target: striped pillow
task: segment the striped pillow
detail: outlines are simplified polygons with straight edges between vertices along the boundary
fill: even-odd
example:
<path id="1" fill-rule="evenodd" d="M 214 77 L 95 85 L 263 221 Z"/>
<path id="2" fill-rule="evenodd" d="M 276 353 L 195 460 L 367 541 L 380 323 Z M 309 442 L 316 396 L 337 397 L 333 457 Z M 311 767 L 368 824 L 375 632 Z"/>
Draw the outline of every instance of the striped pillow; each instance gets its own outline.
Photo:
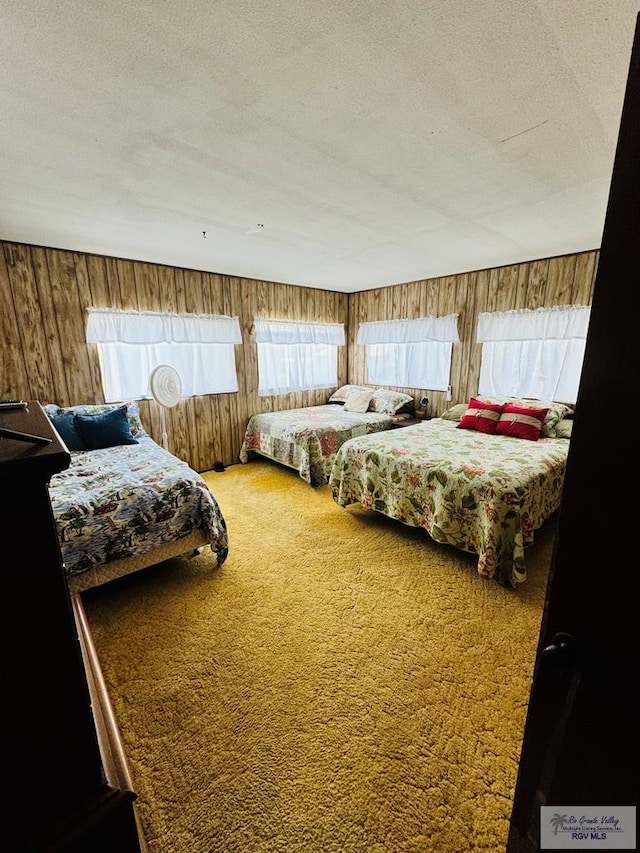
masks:
<path id="1" fill-rule="evenodd" d="M 547 408 L 522 407 L 509 404 L 505 404 L 495 431 L 498 434 L 535 441 L 540 437 L 542 427 L 548 412 Z"/>
<path id="2" fill-rule="evenodd" d="M 455 427 L 483 432 L 487 434 L 494 434 L 503 409 L 502 405 L 490 403 L 471 398 L 465 413 Z"/>
<path id="3" fill-rule="evenodd" d="M 567 415 L 571 413 L 573 409 L 571 405 L 547 400 L 537 399 L 533 399 L 499 396 L 486 396 L 483 394 L 481 399 L 494 403 L 514 405 L 523 407 L 542 408 L 547 408 L 548 412 L 542 427 L 541 434 L 542 437 L 555 437 L 556 433 L 555 428 L 559 421 Z"/>

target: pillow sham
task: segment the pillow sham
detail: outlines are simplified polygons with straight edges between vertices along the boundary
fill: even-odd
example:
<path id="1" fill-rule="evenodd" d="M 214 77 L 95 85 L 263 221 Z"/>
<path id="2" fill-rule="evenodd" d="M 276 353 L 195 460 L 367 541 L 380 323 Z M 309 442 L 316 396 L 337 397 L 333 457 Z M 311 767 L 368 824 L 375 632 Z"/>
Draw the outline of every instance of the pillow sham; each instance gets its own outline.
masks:
<path id="1" fill-rule="evenodd" d="M 344 411 L 347 411 L 363 413 L 367 412 L 373 393 L 371 389 L 356 389 L 354 388 L 349 390 L 346 396 L 344 404 Z"/>
<path id="2" fill-rule="evenodd" d="M 74 425 L 87 449 L 91 450 L 111 447 L 119 445 L 138 444 L 137 440 L 132 434 L 127 415 L 127 407 L 123 406 L 116 409 L 98 414 L 73 414 Z"/>
<path id="3" fill-rule="evenodd" d="M 350 390 L 356 390 L 373 392 L 373 389 L 362 386 L 350 384 L 346 384 L 337 389 L 329 398 L 328 403 L 336 403 L 345 404 L 346 397 Z"/>
<path id="4" fill-rule="evenodd" d="M 542 427 L 541 434 L 542 437 L 555 437 L 555 427 L 560 420 L 573 411 L 572 407 L 567 404 L 544 400 L 523 398 L 518 398 L 503 396 L 490 396 L 480 395 L 478 398 L 484 401 L 505 405 L 506 403 L 522 407 L 535 408 L 547 408 L 548 412 Z"/>
<path id="5" fill-rule="evenodd" d="M 410 395 L 384 388 L 375 388 L 369 406 L 369 410 L 374 412 L 386 414 L 394 414 L 409 404 L 413 404 L 413 397 Z"/>
<path id="6" fill-rule="evenodd" d="M 454 421 L 459 421 L 467 411 L 468 407 L 468 403 L 460 403 L 452 406 L 443 412 L 439 417 L 445 420 Z"/>
<path id="7" fill-rule="evenodd" d="M 475 398 L 471 398 L 465 413 L 456 425 L 456 428 L 468 429 L 478 431 L 487 434 L 495 434 L 497 425 L 503 410 L 503 406 L 482 401 Z"/>
<path id="8" fill-rule="evenodd" d="M 570 439 L 572 431 L 573 421 L 571 418 L 564 418 L 559 421 L 555 428 L 556 436 L 557 438 L 561 438 Z"/>
<path id="9" fill-rule="evenodd" d="M 527 407 L 505 404 L 495 430 L 496 434 L 534 441 L 539 439 L 541 431 L 548 409 Z"/>
<path id="10" fill-rule="evenodd" d="M 47 413 L 51 422 L 69 451 L 78 451 L 87 449 L 74 423 L 74 413 L 70 411 L 69 412 Z"/>

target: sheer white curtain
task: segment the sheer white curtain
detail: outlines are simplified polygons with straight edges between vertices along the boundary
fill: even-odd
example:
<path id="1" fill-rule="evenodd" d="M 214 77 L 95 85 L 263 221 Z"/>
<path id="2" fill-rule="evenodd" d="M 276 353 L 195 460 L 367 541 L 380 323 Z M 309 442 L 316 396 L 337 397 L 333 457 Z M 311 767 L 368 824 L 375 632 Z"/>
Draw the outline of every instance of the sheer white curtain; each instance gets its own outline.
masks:
<path id="1" fill-rule="evenodd" d="M 445 316 L 361 323 L 358 330 L 357 343 L 365 346 L 367 369 L 367 378 L 370 383 L 435 390 L 448 390 L 453 342 L 459 341 L 457 326 L 457 313 Z"/>
<path id="2" fill-rule="evenodd" d="M 258 358 L 259 383 L 258 394 L 262 396 L 276 395 L 301 390 L 311 390 L 331 387 L 337 385 L 337 347 L 345 344 L 344 326 L 340 324 L 298 322 L 260 319 L 255 321 Z"/>
<path id="3" fill-rule="evenodd" d="M 555 307 L 479 314 L 476 339 L 483 344 L 479 386 L 479 394 L 529 397 L 575 403 L 582 366 L 590 314 L 589 306 L 553 306 Z"/>
<path id="4" fill-rule="evenodd" d="M 234 345 L 242 342 L 238 318 L 225 316 L 126 311 L 88 308 L 86 340 L 99 345 L 99 349 L 105 398 L 106 402 L 149 397 L 149 375 L 158 364 L 168 364 L 174 367 L 181 376 L 184 396 L 238 392 Z"/>

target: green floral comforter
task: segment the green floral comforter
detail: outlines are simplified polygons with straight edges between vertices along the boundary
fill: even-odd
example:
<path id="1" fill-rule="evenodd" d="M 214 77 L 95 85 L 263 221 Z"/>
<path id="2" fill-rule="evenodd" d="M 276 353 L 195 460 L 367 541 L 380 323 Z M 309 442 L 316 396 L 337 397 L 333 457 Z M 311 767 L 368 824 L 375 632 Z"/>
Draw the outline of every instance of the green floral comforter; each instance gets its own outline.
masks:
<path id="1" fill-rule="evenodd" d="M 333 499 L 342 507 L 357 503 L 410 525 L 425 528 L 435 541 L 478 554 L 478 574 L 514 587 L 526 580 L 525 547 L 533 541 L 535 531 L 559 507 L 569 445 L 568 439 L 544 438 L 536 442 L 460 429 L 452 422 L 435 418 L 422 424 L 346 442 L 338 450 L 330 478 Z"/>
<path id="2" fill-rule="evenodd" d="M 348 439 L 391 428 L 393 422 L 390 415 L 371 412 L 361 413 L 344 411 L 342 406 L 334 404 L 321 405 L 254 415 L 248 423 L 239 456 L 241 462 L 247 463 L 252 451 L 269 457 L 296 469 L 302 479 L 314 486 L 327 484 L 337 449 Z"/>
<path id="3" fill-rule="evenodd" d="M 70 468 L 51 477 L 49 492 L 66 574 L 76 575 L 93 567 L 136 554 L 141 555 L 161 544 L 178 539 L 202 528 L 220 564 L 227 558 L 228 540 L 226 524 L 218 503 L 203 479 L 185 463 L 166 451 L 147 435 L 138 437 L 138 443 L 97 450 L 72 452 Z"/>

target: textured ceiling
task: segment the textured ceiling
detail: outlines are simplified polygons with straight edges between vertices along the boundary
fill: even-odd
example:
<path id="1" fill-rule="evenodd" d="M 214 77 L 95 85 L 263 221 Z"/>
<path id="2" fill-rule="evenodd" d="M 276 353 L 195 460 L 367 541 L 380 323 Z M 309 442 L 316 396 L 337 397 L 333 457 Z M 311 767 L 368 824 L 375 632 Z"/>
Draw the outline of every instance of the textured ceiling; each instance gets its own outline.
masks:
<path id="1" fill-rule="evenodd" d="M 595 248 L 600 242 L 638 4 L 629 0 L 289 0 L 184 0 L 174 3 L 157 0 L 0 0 L 0 147 L 0 238 L 347 292 Z"/>

